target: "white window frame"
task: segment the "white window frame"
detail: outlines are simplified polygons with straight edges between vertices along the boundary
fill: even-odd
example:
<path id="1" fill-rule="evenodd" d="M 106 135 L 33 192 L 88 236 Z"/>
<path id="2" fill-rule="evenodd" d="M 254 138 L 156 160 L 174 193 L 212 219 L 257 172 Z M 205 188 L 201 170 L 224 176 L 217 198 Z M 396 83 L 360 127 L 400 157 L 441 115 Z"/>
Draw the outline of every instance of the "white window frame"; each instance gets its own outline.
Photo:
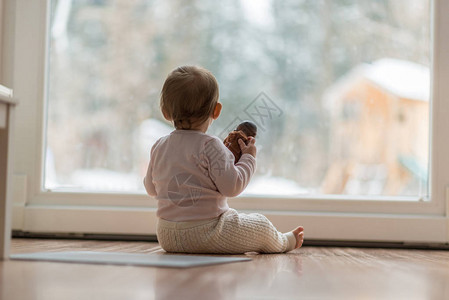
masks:
<path id="1" fill-rule="evenodd" d="M 13 229 L 29 232 L 122 234 L 155 235 L 156 223 L 156 200 L 144 194 L 92 193 L 81 193 L 57 192 L 42 189 L 44 149 L 46 83 L 45 78 L 47 63 L 49 0 L 4 0 L 16 16 L 7 22 L 13 47 L 6 49 L 4 55 L 12 62 L 5 65 L 3 70 L 10 82 L 20 103 L 16 111 L 15 151 L 13 189 L 14 200 Z M 305 225 L 307 238 L 321 240 L 379 241 L 418 243 L 447 243 L 449 239 L 449 139 L 446 132 L 449 127 L 449 100 L 449 76 L 449 39 L 449 19 L 445 14 L 449 9 L 449 1 L 435 0 L 431 4 L 432 24 L 432 89 L 430 139 L 431 146 L 429 199 L 398 197 L 309 196 L 298 198 L 258 197 L 238 197 L 229 200 L 230 206 L 244 212 L 261 212 L 268 216 L 279 230 L 287 231 L 299 224 Z"/>

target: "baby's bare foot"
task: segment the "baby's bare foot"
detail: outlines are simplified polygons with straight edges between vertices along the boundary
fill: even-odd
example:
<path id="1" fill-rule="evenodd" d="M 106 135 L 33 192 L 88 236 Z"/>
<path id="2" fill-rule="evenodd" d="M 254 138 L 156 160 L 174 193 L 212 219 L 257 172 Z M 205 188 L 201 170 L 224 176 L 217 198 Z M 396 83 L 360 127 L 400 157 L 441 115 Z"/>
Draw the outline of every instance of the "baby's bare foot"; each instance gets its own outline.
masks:
<path id="1" fill-rule="evenodd" d="M 304 238 L 304 228 L 301 226 L 298 227 L 292 231 L 292 232 L 296 239 L 296 242 L 295 249 L 300 248 L 302 246 Z"/>

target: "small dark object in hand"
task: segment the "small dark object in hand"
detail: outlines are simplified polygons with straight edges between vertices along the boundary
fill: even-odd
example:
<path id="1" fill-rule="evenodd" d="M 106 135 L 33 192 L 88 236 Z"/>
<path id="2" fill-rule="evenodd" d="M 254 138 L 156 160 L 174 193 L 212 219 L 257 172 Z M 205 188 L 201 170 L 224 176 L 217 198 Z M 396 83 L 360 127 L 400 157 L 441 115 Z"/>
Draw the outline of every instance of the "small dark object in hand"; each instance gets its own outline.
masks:
<path id="1" fill-rule="evenodd" d="M 234 154 L 235 159 L 234 163 L 238 162 L 242 154 L 238 141 L 241 138 L 246 145 L 248 142 L 248 137 L 256 137 L 257 133 L 257 126 L 253 123 L 249 121 L 244 121 L 238 125 L 238 127 L 227 136 L 224 141 L 225 146 Z"/>

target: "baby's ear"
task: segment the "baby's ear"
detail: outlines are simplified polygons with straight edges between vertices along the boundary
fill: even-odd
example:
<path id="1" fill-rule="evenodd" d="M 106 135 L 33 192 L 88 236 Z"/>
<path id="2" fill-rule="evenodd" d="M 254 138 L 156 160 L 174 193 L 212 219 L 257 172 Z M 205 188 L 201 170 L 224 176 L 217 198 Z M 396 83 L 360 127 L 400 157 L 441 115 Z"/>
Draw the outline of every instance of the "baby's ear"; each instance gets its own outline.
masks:
<path id="1" fill-rule="evenodd" d="M 221 112 L 222 108 L 222 104 L 219 102 L 218 101 L 214 109 L 212 117 L 214 120 L 218 118 Z"/>
<path id="2" fill-rule="evenodd" d="M 162 113 L 164 117 L 167 121 L 172 121 L 171 115 L 170 117 L 166 112 L 167 111 L 162 110 Z"/>

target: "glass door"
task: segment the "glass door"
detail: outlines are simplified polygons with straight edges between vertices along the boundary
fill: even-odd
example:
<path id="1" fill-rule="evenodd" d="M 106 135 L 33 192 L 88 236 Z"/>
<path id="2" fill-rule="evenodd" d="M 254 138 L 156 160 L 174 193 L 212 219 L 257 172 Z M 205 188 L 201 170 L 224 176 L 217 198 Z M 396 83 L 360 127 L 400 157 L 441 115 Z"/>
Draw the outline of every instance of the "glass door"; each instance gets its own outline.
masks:
<path id="1" fill-rule="evenodd" d="M 437 112 L 446 105 L 440 100 L 445 91 L 438 81 L 446 71 L 440 54 L 446 48 L 445 29 L 438 16 L 440 1 L 419 0 L 407 1 L 279 1 L 275 0 L 179 1 L 87 1 L 51 0 L 38 8 L 33 4 L 20 4 L 18 23 L 37 24 L 35 45 L 42 49 L 35 72 L 38 76 L 37 90 L 42 92 L 37 100 L 37 115 L 24 126 L 21 136 L 27 137 L 27 129 L 38 133 L 31 167 L 22 166 L 29 192 L 25 201 L 33 221 L 23 226 L 36 230 L 52 230 L 43 222 L 55 209 L 62 214 L 71 214 L 67 208 L 77 209 L 87 217 L 94 207 L 98 211 L 112 210 L 137 221 L 139 213 L 148 213 L 153 223 L 156 201 L 144 193 L 142 181 L 147 165 L 151 146 L 158 138 L 171 132 L 173 126 L 164 120 L 159 109 L 159 93 L 166 75 L 178 65 L 198 64 L 212 71 L 220 83 L 220 100 L 224 106 L 222 116 L 213 123 L 209 133 L 223 138 L 242 120 L 251 120 L 259 126 L 257 172 L 244 194 L 229 201 L 230 205 L 241 210 L 265 212 L 282 227 L 298 216 L 312 226 L 342 222 L 341 226 L 361 224 L 367 215 L 375 225 L 382 213 L 399 223 L 397 216 L 404 218 L 399 232 L 406 230 L 407 223 L 417 215 L 444 216 L 446 171 L 441 171 L 446 161 L 432 162 L 447 145 L 437 137 L 446 120 Z M 355 232 L 344 235 L 334 234 L 335 239 L 351 238 L 364 239 Z M 381 233 L 373 237 L 379 239 L 398 239 L 398 235 Z M 131 233 L 152 232 L 131 226 L 122 232 Z M 66 231 L 83 231 L 76 225 L 67 227 Z M 88 225 L 84 231 L 110 232 L 105 228 L 90 230 Z M 320 233 L 318 228 L 311 237 L 328 238 Z M 33 16 L 32 20 L 20 15 L 24 10 Z M 433 224 L 440 227 L 444 220 L 437 219 Z M 40 216 L 40 209 L 50 209 Z M 441 67 L 433 68 L 438 59 Z"/>
<path id="2" fill-rule="evenodd" d="M 158 138 L 171 132 L 173 128 L 162 116 L 159 109 L 159 94 L 166 75 L 177 66 L 185 64 L 199 64 L 212 71 L 219 81 L 223 113 L 209 132 L 222 138 L 242 120 L 249 119 L 259 126 L 258 142 L 259 152 L 257 173 L 244 195 L 301 197 L 313 195 L 408 196 L 418 199 L 428 198 L 430 63 L 430 4 L 428 0 L 400 1 L 323 1 L 313 2 L 264 0 L 250 1 L 68 1 L 51 1 L 48 85 L 49 84 L 44 189 L 58 191 L 143 192 L 142 180 L 148 161 L 149 149 Z"/>

